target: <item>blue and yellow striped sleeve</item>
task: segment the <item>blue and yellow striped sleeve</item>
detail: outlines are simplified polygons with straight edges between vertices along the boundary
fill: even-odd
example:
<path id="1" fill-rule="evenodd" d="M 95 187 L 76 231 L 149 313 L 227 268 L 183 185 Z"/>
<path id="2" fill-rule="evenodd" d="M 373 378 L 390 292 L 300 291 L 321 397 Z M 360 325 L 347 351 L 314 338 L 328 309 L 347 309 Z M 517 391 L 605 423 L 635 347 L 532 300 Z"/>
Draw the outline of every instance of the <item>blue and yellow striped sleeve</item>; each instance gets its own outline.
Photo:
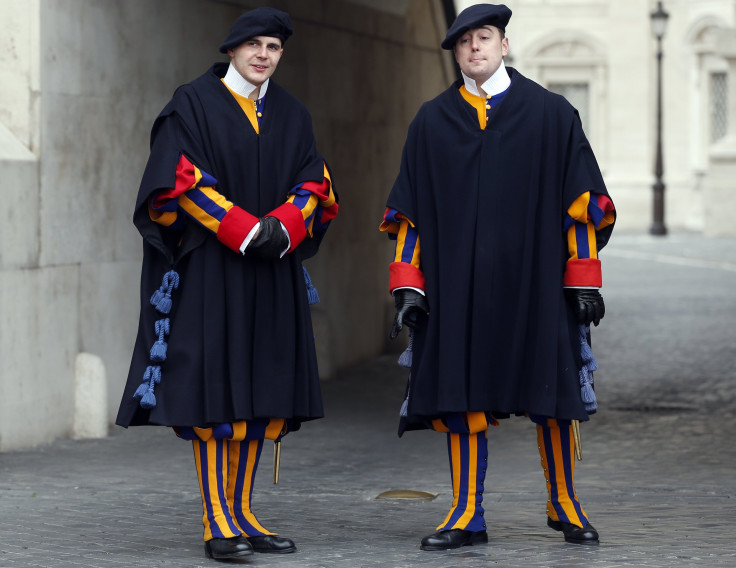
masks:
<path id="1" fill-rule="evenodd" d="M 332 185 L 330 174 L 326 164 L 324 164 L 324 173 L 322 182 L 308 181 L 303 182 L 291 189 L 285 203 L 266 215 L 277 217 L 289 236 L 290 246 L 287 252 L 293 251 L 307 236 L 312 237 L 315 231 L 324 231 L 338 212 L 338 206 Z"/>
<path id="2" fill-rule="evenodd" d="M 149 214 L 152 220 L 167 227 L 175 224 L 178 220 L 179 211 L 183 211 L 190 218 L 213 233 L 219 241 L 236 252 L 240 252 L 241 244 L 258 223 L 259 219 L 229 201 L 215 189 L 217 181 L 214 177 L 197 167 L 186 156 L 181 155 L 177 168 L 174 188 L 156 191 L 149 201 Z"/>
<path id="3" fill-rule="evenodd" d="M 339 207 L 336 195 L 333 188 L 330 171 L 326 163 L 323 163 L 323 178 L 322 182 L 307 181 L 299 185 L 297 189 L 301 192 L 308 192 L 317 198 L 316 204 L 309 214 L 307 210 L 302 209 L 307 231 L 311 237 L 315 232 L 324 231 L 332 220 L 337 216 Z"/>
<path id="4" fill-rule="evenodd" d="M 388 234 L 389 238 L 396 240 L 394 260 L 389 266 L 389 290 L 392 294 L 396 288 L 408 287 L 418 289 L 423 291 L 425 287 L 425 281 L 421 266 L 420 253 L 421 249 L 418 231 L 414 223 L 399 212 L 391 208 L 387 208 L 379 230 Z"/>
<path id="5" fill-rule="evenodd" d="M 300 185 L 294 188 L 287 198 L 287 203 L 292 203 L 300 212 L 305 226 L 305 230 L 311 237 L 312 231 L 312 225 L 318 204 L 319 204 L 319 198 L 308 190 L 304 189 Z"/>
<path id="6" fill-rule="evenodd" d="M 615 217 L 613 204 L 608 196 L 585 192 L 578 197 L 568 209 L 564 226 L 567 236 L 569 256 L 566 266 L 564 278 L 564 287 L 602 287 L 601 265 L 598 256 L 595 232 L 613 223 Z"/>

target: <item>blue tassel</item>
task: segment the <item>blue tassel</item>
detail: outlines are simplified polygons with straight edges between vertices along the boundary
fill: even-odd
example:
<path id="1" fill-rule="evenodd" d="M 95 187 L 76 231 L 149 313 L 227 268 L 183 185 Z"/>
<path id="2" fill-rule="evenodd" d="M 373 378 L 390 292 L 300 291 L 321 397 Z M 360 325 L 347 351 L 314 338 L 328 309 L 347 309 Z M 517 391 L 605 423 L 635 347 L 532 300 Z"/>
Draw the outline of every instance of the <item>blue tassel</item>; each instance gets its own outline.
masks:
<path id="1" fill-rule="evenodd" d="M 154 384 L 160 383 L 161 379 L 161 372 L 159 366 L 148 366 L 143 377 L 143 382 L 137 389 L 133 396 L 136 399 L 140 401 L 140 406 L 145 409 L 150 409 L 156 407 L 156 399 L 154 393 Z"/>
<path id="2" fill-rule="evenodd" d="M 154 395 L 152 390 L 150 390 L 140 399 L 140 406 L 145 409 L 153 409 L 156 405 L 156 399 Z"/>
<path id="3" fill-rule="evenodd" d="M 158 304 L 165 295 L 165 292 L 161 289 L 159 289 L 155 291 L 150 300 L 150 303 L 155 306 Z"/>
<path id="4" fill-rule="evenodd" d="M 581 341 L 581 355 L 584 362 L 586 363 L 594 359 L 591 347 L 588 343 L 586 337 L 585 341 Z"/>
<path id="5" fill-rule="evenodd" d="M 409 377 L 408 379 L 406 396 L 404 400 L 400 409 L 400 417 L 407 417 L 408 413 L 408 408 L 409 396 L 411 381 L 411 373 L 409 373 Z"/>
<path id="6" fill-rule="evenodd" d="M 584 404 L 586 411 L 590 413 L 594 412 L 598 407 L 594 389 L 594 382 L 593 373 L 598 367 L 588 340 L 589 331 L 589 327 L 584 325 L 579 325 L 579 333 L 581 349 L 582 367 L 579 372 L 579 376 L 581 389 L 581 398 Z"/>
<path id="7" fill-rule="evenodd" d="M 133 396 L 135 399 L 139 400 L 148 392 L 149 388 L 150 388 L 148 383 L 144 381 L 137 389 Z"/>
<path id="8" fill-rule="evenodd" d="M 303 271 L 305 283 L 307 291 L 308 302 L 311 306 L 320 302 L 320 300 L 317 289 L 313 285 L 307 269 L 303 266 Z"/>
<path id="9" fill-rule="evenodd" d="M 594 391 L 590 383 L 584 385 L 581 389 L 581 394 L 583 402 L 586 403 L 586 410 L 591 410 L 597 408 L 597 403 Z M 588 408 L 588 405 L 593 405 L 593 408 Z"/>
<path id="10" fill-rule="evenodd" d="M 167 343 L 162 341 L 156 341 L 152 347 L 150 353 L 150 360 L 155 363 L 160 363 L 165 361 L 167 353 Z"/>
<path id="11" fill-rule="evenodd" d="M 161 371 L 160 366 L 150 366 L 149 369 L 151 369 L 151 381 L 152 379 L 151 385 L 153 389 L 153 384 L 159 384 L 161 381 Z"/>
<path id="12" fill-rule="evenodd" d="M 581 356 L 584 366 L 589 369 L 587 370 L 594 371 L 598 369 L 597 363 L 595 359 L 591 348 L 587 340 L 587 335 L 585 336 L 581 336 Z M 589 328 L 584 326 L 586 335 Z"/>
<path id="13" fill-rule="evenodd" d="M 149 301 L 159 313 L 168 314 L 172 306 L 172 292 L 179 287 L 180 279 L 178 274 L 175 270 L 170 270 L 163 275 L 161 287 L 153 293 Z M 161 383 L 161 368 L 157 365 L 147 367 L 144 373 L 143 381 L 134 394 L 134 398 L 139 401 L 140 406 L 145 409 L 150 409 L 155 407 L 157 403 L 154 393 L 154 385 Z M 165 361 L 167 356 L 167 344 L 164 337 L 170 334 L 170 321 L 168 317 L 155 321 L 155 331 L 158 336 L 157 340 L 151 348 L 150 353 L 150 360 L 154 363 L 161 363 Z"/>
<path id="14" fill-rule="evenodd" d="M 309 305 L 313 305 L 319 303 L 320 299 L 316 288 L 312 287 L 307 291 L 308 301 Z"/>
<path id="15" fill-rule="evenodd" d="M 154 305 L 155 309 L 161 313 L 166 314 L 170 312 L 172 306 L 171 295 L 174 289 L 178 289 L 179 283 L 179 275 L 173 269 L 164 274 L 161 287 L 152 296 L 150 300 L 151 304 Z"/>
<path id="16" fill-rule="evenodd" d="M 408 396 L 404 401 L 401 407 L 400 412 L 400 417 L 407 417 L 408 411 Z"/>
<path id="17" fill-rule="evenodd" d="M 398 360 L 399 365 L 406 368 L 411 368 L 413 357 L 413 352 L 414 330 L 409 327 L 409 342 L 406 349 L 400 356 Z M 411 378 L 411 372 L 409 376 L 406 396 L 400 409 L 400 417 L 406 418 L 408 413 L 408 407 Z"/>
<path id="18" fill-rule="evenodd" d="M 159 301 L 155 306 L 156 310 L 163 314 L 169 314 L 172 306 L 172 302 L 170 296 L 167 294 L 166 296 L 162 297 Z"/>
<path id="19" fill-rule="evenodd" d="M 170 320 L 168 318 L 155 321 L 155 330 L 158 335 L 158 339 L 151 348 L 150 355 L 151 362 L 161 363 L 166 359 L 167 349 L 167 345 L 164 339 L 164 337 L 170 333 Z"/>
<path id="20" fill-rule="evenodd" d="M 413 329 L 409 328 L 409 341 L 408 345 L 406 349 L 400 356 L 398 360 L 398 364 L 402 367 L 411 368 L 412 364 L 413 356 L 413 344 L 414 334 Z"/>

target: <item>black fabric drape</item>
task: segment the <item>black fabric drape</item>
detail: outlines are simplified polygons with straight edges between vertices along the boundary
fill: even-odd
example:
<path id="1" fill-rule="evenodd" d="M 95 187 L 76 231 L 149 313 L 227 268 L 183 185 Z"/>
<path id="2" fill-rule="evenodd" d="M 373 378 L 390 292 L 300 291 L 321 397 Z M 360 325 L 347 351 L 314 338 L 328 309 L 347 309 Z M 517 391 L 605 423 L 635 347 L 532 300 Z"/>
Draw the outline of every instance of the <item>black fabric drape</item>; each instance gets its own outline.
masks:
<path id="1" fill-rule="evenodd" d="M 197 223 L 187 222 L 183 231 L 175 235 L 149 219 L 146 201 L 155 190 L 174 187 L 176 165 L 181 154 L 218 180 L 217 190 L 234 203 L 259 218 L 285 202 L 290 189 L 303 181 L 323 181 L 323 160 L 316 149 L 310 116 L 306 108 L 271 79 L 266 97 L 260 131 L 257 135 L 237 102 L 220 80 L 228 64 L 218 64 L 194 81 L 179 88 L 152 126 L 151 151 L 136 202 L 134 221 L 144 240 L 140 323 L 130 370 L 117 419 L 119 425 L 157 424 L 171 426 L 199 426 L 259 418 L 281 417 L 293 419 L 292 423 L 320 417 L 323 413 L 310 313 L 301 263 L 304 249 L 313 255 L 316 243 L 306 243 L 280 260 L 263 260 L 231 251 Z M 172 268 L 180 275 L 180 288 L 173 293 L 167 358 L 161 365 L 162 381 L 155 389 L 157 405 L 145 411 L 133 397 L 149 362 L 149 350 L 156 339 L 154 322 L 162 317 L 148 301 L 160 284 L 164 273 Z"/>
<path id="2" fill-rule="evenodd" d="M 421 243 L 421 265 L 431 314 L 415 333 L 408 411 L 410 426 L 449 412 L 491 411 L 500 416 L 527 412 L 562 419 L 588 419 L 580 397 L 578 373 L 580 362 L 577 324 L 563 297 L 563 272 L 568 255 L 563 223 L 567 208 L 585 191 L 607 195 L 606 187 L 575 110 L 564 98 L 549 92 L 509 67 L 512 83 L 503 100 L 491 110 L 486 130 L 480 130 L 475 109 L 459 94 L 460 81 L 421 108 L 409 129 L 399 174 L 386 204 L 415 222 Z M 599 232 L 599 247 L 604 246 L 612 227 Z"/>

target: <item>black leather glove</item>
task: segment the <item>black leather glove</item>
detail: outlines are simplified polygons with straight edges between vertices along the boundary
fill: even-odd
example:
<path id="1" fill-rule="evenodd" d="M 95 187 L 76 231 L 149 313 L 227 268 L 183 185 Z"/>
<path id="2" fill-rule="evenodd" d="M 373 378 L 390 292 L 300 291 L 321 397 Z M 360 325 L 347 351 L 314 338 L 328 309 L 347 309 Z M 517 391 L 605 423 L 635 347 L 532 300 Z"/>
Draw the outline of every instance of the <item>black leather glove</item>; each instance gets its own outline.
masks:
<path id="1" fill-rule="evenodd" d="M 256 237 L 251 240 L 246 250 L 255 254 L 262 258 L 271 259 L 277 259 L 287 247 L 289 243 L 288 238 L 283 229 L 280 222 L 276 217 L 267 216 L 260 219 L 260 228 Z"/>
<path id="2" fill-rule="evenodd" d="M 419 313 L 428 314 L 429 310 L 428 304 L 426 298 L 420 293 L 412 289 L 399 289 L 394 292 L 394 297 L 396 310 L 396 314 L 390 335 L 391 340 L 396 338 L 403 328 L 404 323 L 412 329 L 416 326 L 416 318 Z"/>
<path id="3" fill-rule="evenodd" d="M 579 323 L 589 326 L 592 322 L 596 327 L 604 316 L 605 312 L 605 305 L 601 295 L 597 289 L 565 288 L 564 290 L 567 300 L 570 304 L 577 318 Z"/>

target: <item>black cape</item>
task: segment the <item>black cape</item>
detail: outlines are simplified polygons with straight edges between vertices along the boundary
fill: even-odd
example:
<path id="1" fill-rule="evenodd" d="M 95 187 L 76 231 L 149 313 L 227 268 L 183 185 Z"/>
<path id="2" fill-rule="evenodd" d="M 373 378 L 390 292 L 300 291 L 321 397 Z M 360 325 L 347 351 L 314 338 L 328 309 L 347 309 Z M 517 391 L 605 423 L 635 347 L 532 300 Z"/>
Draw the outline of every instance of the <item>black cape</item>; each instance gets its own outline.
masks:
<path id="1" fill-rule="evenodd" d="M 218 180 L 217 190 L 234 203 L 259 218 L 285 202 L 289 190 L 302 181 L 323 181 L 323 159 L 317 152 L 309 113 L 302 104 L 271 80 L 267 92 L 260 134 L 256 134 L 242 109 L 221 81 L 228 63 L 219 63 L 193 82 L 180 87 L 155 121 L 151 137 L 151 151 L 137 197 L 134 222 L 143 237 L 144 253 L 141 280 L 141 308 L 138 335 L 116 423 L 122 426 L 149 424 L 172 426 L 200 426 L 269 417 L 292 418 L 292 424 L 323 416 L 312 326 L 301 260 L 315 252 L 322 235 L 306 239 L 295 251 L 278 260 L 264 260 L 233 252 L 195 222 L 186 222 L 182 232 L 173 232 L 149 220 L 146 201 L 155 190 L 174 187 L 176 165 L 181 154 Z M 180 287 L 173 292 L 167 358 L 161 365 L 161 382 L 155 386 L 156 407 L 144 410 L 133 396 L 151 362 L 148 355 L 156 339 L 155 322 L 163 317 L 150 303 L 151 295 L 161 286 L 163 274 L 172 268 L 180 275 Z"/>
<path id="2" fill-rule="evenodd" d="M 491 110 L 486 130 L 480 130 L 476 110 L 459 94 L 460 81 L 421 108 L 409 128 L 399 174 L 386 203 L 416 223 L 421 245 L 421 267 L 426 279 L 426 295 L 430 309 L 429 318 L 422 318 L 415 333 L 409 391 L 407 428 L 420 427 L 428 420 L 451 412 L 484 411 L 500 416 L 528 413 L 561 419 L 588 420 L 581 398 L 578 372 L 581 366 L 578 325 L 563 296 L 563 275 L 568 253 L 563 224 L 567 208 L 584 191 L 608 195 L 601 174 L 575 109 L 564 99 L 508 68 L 512 83 L 503 100 Z M 598 232 L 598 248 L 604 247 L 613 226 Z"/>

